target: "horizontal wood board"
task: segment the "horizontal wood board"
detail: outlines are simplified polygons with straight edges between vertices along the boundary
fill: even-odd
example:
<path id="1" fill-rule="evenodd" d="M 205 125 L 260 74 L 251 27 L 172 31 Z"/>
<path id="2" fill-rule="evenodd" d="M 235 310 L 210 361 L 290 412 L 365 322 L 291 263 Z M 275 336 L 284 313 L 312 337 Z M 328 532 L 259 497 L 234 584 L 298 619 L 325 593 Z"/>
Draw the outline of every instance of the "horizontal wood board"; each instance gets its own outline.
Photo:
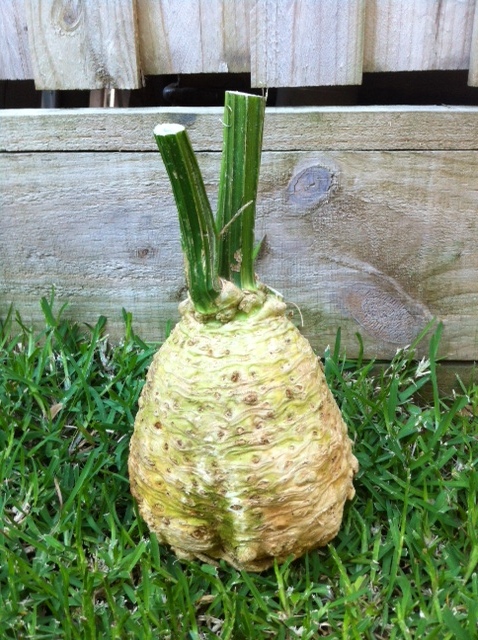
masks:
<path id="1" fill-rule="evenodd" d="M 282 151 L 305 150 L 449 150 L 478 150 L 478 107 L 466 106 L 456 107 L 399 106 L 268 108 L 264 134 L 264 150 Z M 0 111 L 0 151 L 152 151 L 156 149 L 152 133 L 154 126 L 159 123 L 169 121 L 184 125 L 187 129 L 195 149 L 199 151 L 220 151 L 222 143 L 222 128 L 223 110 L 219 108 L 152 108 L 70 109 L 28 109 Z"/>
<path id="2" fill-rule="evenodd" d="M 127 89 L 141 86 L 141 75 L 251 72 L 253 86 L 290 87 L 360 84 L 362 72 L 470 69 L 470 84 L 476 85 L 476 48 L 472 44 L 473 19 L 478 9 L 478 0 L 383 0 L 372 2 L 361 0 L 162 0 L 106 0 L 99 2 L 80 2 L 76 0 L 1 0 L 0 5 L 0 38 L 5 45 L 0 53 L 0 79 L 34 79 L 38 89 L 122 88 Z"/>
<path id="3" fill-rule="evenodd" d="M 266 238 L 256 270 L 264 281 L 284 294 L 297 323 L 300 319 L 295 304 L 301 309 L 305 333 L 319 350 L 334 342 L 337 329 L 342 327 L 343 345 L 350 357 L 358 353 L 357 331 L 362 335 L 367 357 L 390 359 L 398 348 L 408 344 L 433 317 L 444 323 L 443 356 L 452 360 L 478 360 L 478 143 L 458 125 L 464 118 L 470 131 L 478 129 L 478 109 L 410 111 L 404 115 L 409 147 L 374 148 L 375 133 L 386 142 L 386 112 L 320 109 L 288 112 L 284 109 L 267 111 L 267 134 L 262 167 L 257 236 Z M 69 302 L 69 316 L 83 322 L 94 322 L 100 313 L 109 316 L 109 333 L 116 339 L 122 334 L 121 307 L 133 312 L 137 332 L 147 339 L 161 339 L 167 321 L 177 319 L 177 302 L 185 295 L 176 212 L 163 166 L 151 140 L 151 131 L 158 118 L 175 120 L 179 112 L 102 110 L 92 131 L 94 115 L 85 110 L 76 113 L 57 111 L 57 135 L 51 114 L 16 112 L 0 114 L 1 145 L 0 172 L 2 179 L 0 222 L 0 316 L 12 302 L 27 320 L 41 321 L 39 301 L 55 285 L 59 304 Z M 220 130 L 220 110 L 193 110 L 188 116 L 211 201 L 215 201 L 220 158 L 218 138 L 207 141 L 208 132 Z M 435 141 L 435 130 L 448 130 L 448 150 Z M 392 128 L 399 134 L 398 111 L 392 114 Z M 284 133 L 287 120 L 293 133 L 293 144 Z M 430 136 L 427 144 L 422 126 L 425 115 Z M 331 132 L 340 129 L 335 149 Z M 416 129 L 418 144 L 413 146 L 412 129 Z M 348 128 L 351 143 L 346 146 Z"/>

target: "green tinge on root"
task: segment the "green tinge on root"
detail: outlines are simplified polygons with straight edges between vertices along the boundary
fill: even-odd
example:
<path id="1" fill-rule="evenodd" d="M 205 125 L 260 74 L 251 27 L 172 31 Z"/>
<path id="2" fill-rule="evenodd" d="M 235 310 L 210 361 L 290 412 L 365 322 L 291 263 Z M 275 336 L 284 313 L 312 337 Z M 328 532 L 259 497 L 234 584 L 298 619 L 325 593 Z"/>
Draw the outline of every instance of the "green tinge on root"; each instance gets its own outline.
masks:
<path id="1" fill-rule="evenodd" d="M 188 310 L 155 357 L 148 374 L 135 423 L 129 463 L 132 490 L 138 501 L 142 516 L 161 541 L 170 544 L 180 556 L 213 560 L 223 558 L 237 567 L 258 572 L 277 560 L 281 561 L 327 543 L 340 528 L 344 503 L 354 495 L 352 480 L 358 466 L 340 412 L 328 388 L 320 365 L 309 344 L 284 314 L 284 303 L 270 295 L 262 307 L 224 324 L 199 322 Z"/>

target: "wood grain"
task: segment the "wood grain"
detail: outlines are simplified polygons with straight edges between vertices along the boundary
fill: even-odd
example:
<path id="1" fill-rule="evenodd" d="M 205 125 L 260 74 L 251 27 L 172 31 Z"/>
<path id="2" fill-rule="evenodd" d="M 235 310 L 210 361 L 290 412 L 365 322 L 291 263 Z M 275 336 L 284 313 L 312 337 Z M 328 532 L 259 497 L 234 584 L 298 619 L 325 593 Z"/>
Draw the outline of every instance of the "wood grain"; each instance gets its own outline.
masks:
<path id="1" fill-rule="evenodd" d="M 428 150 L 478 150 L 478 107 L 431 107 L 386 106 L 382 107 L 341 107 L 267 108 L 263 149 L 284 151 L 301 150 Z M 220 151 L 222 143 L 222 124 L 223 110 L 216 108 L 177 108 L 63 110 L 0 110 L 0 151 L 156 151 L 152 130 L 157 123 L 168 121 L 176 122 L 186 126 L 194 146 L 199 151 Z"/>
<path id="2" fill-rule="evenodd" d="M 391 71 L 438 70 L 468 69 L 470 49 L 475 0 L 442 0 L 438 1 L 424 0 L 382 0 L 366 2 L 364 64 L 364 72 Z"/>
<path id="3" fill-rule="evenodd" d="M 97 89 L 107 87 L 129 89 L 141 86 L 140 61 L 142 74 L 226 73 L 251 72 L 253 86 L 293 87 L 360 84 L 362 72 L 452 69 L 470 69 L 470 85 L 478 85 L 477 36 L 473 35 L 473 19 L 477 20 L 475 0 L 400 0 L 369 1 L 361 0 L 213 0 L 105 0 L 101 2 L 83 2 L 79 0 L 3 0 L 0 4 L 0 34 L 5 45 L 0 51 L 0 79 L 35 79 L 37 89 Z"/>
<path id="4" fill-rule="evenodd" d="M 136 25 L 134 0 L 103 0 L 99 2 L 83 2 L 79 0 L 25 0 L 33 72 L 36 89 L 87 89 L 116 88 L 131 89 L 141 87 L 141 82 L 136 44 Z"/>
<path id="5" fill-rule="evenodd" d="M 141 74 L 232 73 L 251 72 L 253 86 L 290 87 L 360 84 L 362 72 L 452 69 L 470 69 L 470 85 L 478 85 L 477 36 L 473 34 L 473 19 L 477 20 L 475 0 L 399 0 L 320 0 L 141 0 L 103 0 L 99 2 L 75 0 L 3 0 L 0 4 L 0 34 L 5 45 L 0 52 L 0 79 L 35 79 L 37 89 L 96 89 L 112 87 L 128 89 L 141 87 Z"/>
<path id="6" fill-rule="evenodd" d="M 261 278 L 302 309 L 305 333 L 320 350 L 334 341 L 337 328 L 342 327 L 343 345 L 350 357 L 357 353 L 356 331 L 362 333 L 367 357 L 388 358 L 413 339 L 434 316 L 445 324 L 441 355 L 454 360 L 478 360 L 478 219 L 478 151 L 268 151 L 263 156 L 257 237 L 267 236 L 257 270 Z M 27 321 L 40 319 L 39 299 L 55 285 L 59 304 L 68 300 L 70 317 L 93 323 L 99 314 L 108 315 L 111 336 L 121 336 L 121 307 L 133 312 L 138 333 L 148 339 L 160 339 L 167 320 L 177 319 L 177 304 L 184 294 L 177 220 L 170 190 L 158 153 L 132 152 L 6 153 L 0 155 L 0 174 L 6 176 L 0 211 L 0 316 L 12 302 Z M 213 202 L 219 170 L 219 153 L 202 151 L 198 157 Z"/>
<path id="7" fill-rule="evenodd" d="M 28 35 L 24 0 L 3 0 L 0 4 L 0 42 L 2 42 L 0 49 L 0 80 L 22 80 L 29 79 L 33 77 L 30 52 L 28 40 Z"/>
<path id="8" fill-rule="evenodd" d="M 362 73 L 364 0 L 292 0 L 287 2 L 274 0 L 253 0 L 251 19 L 251 86 L 262 87 L 288 87 L 334 85 L 361 84 Z"/>
<path id="9" fill-rule="evenodd" d="M 471 86 L 478 86 L 478 2 L 476 2 L 475 9 L 471 44 L 470 51 L 469 71 L 468 84 Z"/>
<path id="10" fill-rule="evenodd" d="M 248 72 L 250 67 L 249 40 L 249 0 L 158 0 L 136 0 L 137 5 L 142 67 L 143 74 L 214 73 L 227 73 Z"/>

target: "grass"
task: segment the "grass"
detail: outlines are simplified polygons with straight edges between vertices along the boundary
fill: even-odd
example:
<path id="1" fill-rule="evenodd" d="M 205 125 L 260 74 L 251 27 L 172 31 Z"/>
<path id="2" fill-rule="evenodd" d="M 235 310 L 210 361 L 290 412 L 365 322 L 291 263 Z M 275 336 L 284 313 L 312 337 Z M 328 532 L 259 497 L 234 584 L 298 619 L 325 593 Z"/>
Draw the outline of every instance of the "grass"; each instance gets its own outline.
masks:
<path id="1" fill-rule="evenodd" d="M 429 358 L 416 363 L 414 346 L 398 354 L 388 368 L 378 373 L 370 363 L 342 359 L 339 343 L 324 356 L 327 377 L 347 420 L 361 467 L 356 483 L 357 497 L 347 507 L 341 532 L 328 547 L 261 574 L 242 573 L 229 567 L 180 562 L 148 533 L 130 496 L 126 468 L 128 444 L 138 397 L 154 349 L 133 333 L 131 315 L 125 312 L 125 336 L 121 345 L 111 346 L 104 335 L 104 317 L 93 327 L 82 327 L 63 320 L 61 311 L 54 313 L 51 300 L 42 299 L 45 329 L 35 332 L 10 313 L 0 326 L 0 626 L 3 638 L 62 639 L 130 638 L 221 639 L 405 638 L 470 640 L 477 637 L 478 603 L 478 387 L 471 387 L 449 398 L 440 397 L 436 377 L 439 328 L 431 339 Z M 424 384 L 431 389 L 428 403 L 418 398 Z"/>

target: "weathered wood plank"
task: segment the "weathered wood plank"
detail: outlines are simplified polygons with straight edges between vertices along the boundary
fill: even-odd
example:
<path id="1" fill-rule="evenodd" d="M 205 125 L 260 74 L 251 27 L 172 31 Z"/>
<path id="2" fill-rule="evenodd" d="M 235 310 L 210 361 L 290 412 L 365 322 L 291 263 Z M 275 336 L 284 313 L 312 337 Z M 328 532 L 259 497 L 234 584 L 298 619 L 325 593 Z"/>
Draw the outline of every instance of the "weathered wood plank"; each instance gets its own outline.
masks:
<path id="1" fill-rule="evenodd" d="M 362 75 L 364 0 L 295 0 L 284 2 L 273 0 L 254 0 L 251 16 L 251 86 L 281 87 L 361 84 Z"/>
<path id="2" fill-rule="evenodd" d="M 141 86 L 136 40 L 135 0 L 105 0 L 101 2 L 81 2 L 77 0 L 25 0 L 33 72 L 36 89 L 87 89 L 116 88 L 133 89 Z"/>
<path id="3" fill-rule="evenodd" d="M 100 88 L 104 87 L 133 88 L 141 85 L 136 39 L 141 47 L 142 72 L 148 74 L 251 71 L 255 86 L 317 86 L 361 83 L 362 63 L 365 71 L 388 71 L 471 68 L 470 85 L 476 73 L 476 47 L 471 41 L 476 0 L 443 0 L 439 2 L 424 0 L 387 0 L 367 3 L 363 0 L 315 0 L 280 2 L 268 0 L 106 0 L 100 3 L 84 3 L 79 0 L 5 0 L 0 3 L 0 33 L 7 44 L 0 52 L 0 79 L 23 79 L 35 77 L 39 89 Z M 136 34 L 135 4 L 139 29 Z M 251 5 L 253 9 L 250 25 L 249 18 Z"/>
<path id="4" fill-rule="evenodd" d="M 305 323 L 304 331 L 319 349 L 333 342 L 337 328 L 342 326 L 344 346 L 351 357 L 357 353 L 356 331 L 362 333 L 367 357 L 390 358 L 398 347 L 410 342 L 433 316 L 444 322 L 443 356 L 460 360 L 478 359 L 478 218 L 478 151 L 331 151 L 327 153 L 292 151 L 264 153 L 257 236 L 266 235 L 264 250 L 257 267 L 261 278 L 301 308 Z M 28 321 L 39 318 L 38 300 L 55 284 L 59 302 L 70 301 L 70 316 L 93 323 L 100 312 L 108 316 L 111 335 L 121 335 L 121 306 L 134 313 L 137 331 L 146 338 L 159 338 L 167 320 L 177 318 L 176 305 L 184 290 L 176 214 L 167 180 L 158 153 L 48 153 L 0 154 L 0 175 L 5 176 L 0 213 L 0 315 L 12 301 Z M 219 153 L 200 153 L 199 158 L 209 192 L 214 195 L 219 171 Z"/>
<path id="5" fill-rule="evenodd" d="M 179 0 L 136 0 L 137 4 L 142 67 L 144 74 L 168 74 L 234 72 L 248 72 L 250 67 L 249 56 L 249 0 Z"/>
<path id="6" fill-rule="evenodd" d="M 265 125 L 264 150 L 382 150 L 413 149 L 417 150 L 478 149 L 478 107 L 338 107 L 268 108 Z M 157 151 L 151 131 L 158 122 L 173 121 L 186 126 L 197 151 L 220 150 L 222 143 L 222 108 L 177 108 L 54 110 L 0 110 L 0 151 Z"/>
<path id="7" fill-rule="evenodd" d="M 474 0 L 476 1 L 475 8 L 472 37 L 470 51 L 469 71 L 468 84 L 471 86 L 478 86 L 478 0 Z"/>
<path id="8" fill-rule="evenodd" d="M 437 2 L 426 0 L 380 0 L 380 2 L 366 2 L 364 65 L 364 72 L 390 71 L 442 70 L 468 69 L 475 0 L 441 0 Z"/>
<path id="9" fill-rule="evenodd" d="M 33 78 L 33 72 L 31 66 L 31 59 L 28 38 L 24 0 L 3 0 L 0 4 L 0 42 L 2 42 L 0 49 L 0 80 L 21 80 Z"/>
<path id="10" fill-rule="evenodd" d="M 468 362 L 444 361 L 439 364 L 437 372 L 438 373 L 439 389 L 441 394 L 447 394 L 454 389 L 461 392 L 463 391 L 463 385 L 468 388 L 472 385 L 478 385 L 478 362 Z M 425 396 L 432 400 L 433 392 L 429 387 L 425 389 Z M 470 405 L 463 410 L 465 414 L 472 416 L 472 408 Z"/>

